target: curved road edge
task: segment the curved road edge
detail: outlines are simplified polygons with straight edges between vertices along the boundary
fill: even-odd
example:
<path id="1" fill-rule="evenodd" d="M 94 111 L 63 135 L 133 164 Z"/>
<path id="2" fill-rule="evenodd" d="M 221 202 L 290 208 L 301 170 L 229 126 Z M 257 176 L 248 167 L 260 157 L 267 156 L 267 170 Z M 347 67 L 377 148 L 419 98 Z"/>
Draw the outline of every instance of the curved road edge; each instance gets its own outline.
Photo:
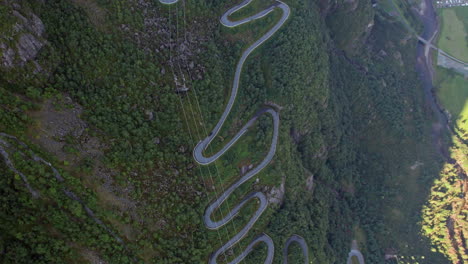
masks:
<path id="1" fill-rule="evenodd" d="M 362 254 L 359 250 L 358 247 L 357 242 L 358 241 L 354 240 L 352 242 L 351 250 L 348 255 L 347 264 L 352 264 L 352 257 L 356 257 L 358 259 L 359 263 L 360 264 L 365 264 L 363 255 Z"/>
<path id="2" fill-rule="evenodd" d="M 309 252 L 307 244 L 304 238 L 298 235 L 293 235 L 289 238 L 288 238 L 283 249 L 283 263 L 286 264 L 288 263 L 288 252 L 289 246 L 293 243 L 298 243 L 302 250 L 302 251 L 304 258 L 304 264 L 308 264 L 309 262 Z"/>
<path id="3" fill-rule="evenodd" d="M 212 221 L 211 216 L 216 209 L 241 185 L 250 179 L 268 165 L 275 155 L 278 140 L 279 122 L 279 112 L 269 107 L 265 107 L 256 113 L 222 149 L 210 157 L 204 157 L 203 152 L 219 132 L 231 111 L 237 96 L 242 69 L 246 60 L 252 52 L 275 34 L 283 25 L 289 17 L 290 13 L 290 9 L 288 5 L 278 0 L 266 9 L 256 14 L 244 19 L 237 21 L 230 21 L 229 16 L 243 8 L 252 2 L 252 0 L 246 0 L 241 3 L 229 9 L 220 19 L 221 24 L 227 27 L 232 28 L 264 17 L 270 13 L 276 8 L 282 9 L 283 14 L 280 20 L 264 35 L 247 48 L 242 54 L 237 64 L 234 78 L 229 99 L 224 111 L 218 122 L 209 135 L 195 146 L 193 153 L 193 157 L 196 162 L 201 165 L 207 165 L 217 160 L 241 138 L 255 122 L 258 118 L 264 114 L 271 114 L 273 121 L 273 125 L 274 129 L 270 148 L 268 153 L 261 163 L 238 180 L 225 191 L 213 202 L 205 209 L 204 222 L 208 229 L 218 229 L 223 226 L 234 218 L 245 204 L 252 199 L 258 199 L 260 204 L 257 210 L 246 225 L 233 237 L 228 242 L 211 254 L 209 262 L 211 264 L 217 263 L 218 256 L 227 251 L 247 235 L 249 231 L 257 221 L 269 204 L 265 195 L 260 192 L 254 192 L 249 194 L 222 219 L 218 221 Z M 266 244 L 268 249 L 267 256 L 264 263 L 272 263 L 274 256 L 274 244 L 271 238 L 265 234 L 261 234 L 254 239 L 240 255 L 229 263 L 239 263 L 251 252 L 256 244 L 262 242 Z M 307 260 L 308 254 L 307 245 L 304 239 L 296 235 L 288 239 L 286 250 L 292 242 L 298 242 L 303 250 Z M 178 0 L 158 0 L 164 4 L 173 4 L 178 2 Z"/>

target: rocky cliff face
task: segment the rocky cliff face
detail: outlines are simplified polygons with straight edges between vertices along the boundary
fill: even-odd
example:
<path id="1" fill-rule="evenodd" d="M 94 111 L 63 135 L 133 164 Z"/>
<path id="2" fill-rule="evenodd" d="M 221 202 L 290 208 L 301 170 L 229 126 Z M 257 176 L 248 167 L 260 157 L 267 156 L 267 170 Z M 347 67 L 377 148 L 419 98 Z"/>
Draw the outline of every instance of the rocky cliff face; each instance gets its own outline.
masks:
<path id="1" fill-rule="evenodd" d="M 39 52 L 47 43 L 44 38 L 45 28 L 43 23 L 39 17 L 19 4 L 17 3 L 1 3 L 4 4 L 1 12 L 5 23 L 0 32 L 0 67 L 4 70 L 8 70 L 17 67 L 22 67 L 30 62 L 34 64 L 35 72 L 38 72 L 42 70 L 36 59 Z"/>

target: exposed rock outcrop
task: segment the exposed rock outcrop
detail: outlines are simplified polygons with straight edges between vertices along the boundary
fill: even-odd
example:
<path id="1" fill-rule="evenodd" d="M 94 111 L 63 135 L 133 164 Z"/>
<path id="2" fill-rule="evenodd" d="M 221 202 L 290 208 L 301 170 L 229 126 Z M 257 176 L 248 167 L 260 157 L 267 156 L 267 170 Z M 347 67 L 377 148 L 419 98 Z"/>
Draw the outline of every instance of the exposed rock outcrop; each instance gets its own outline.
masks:
<path id="1" fill-rule="evenodd" d="M 306 186 L 307 190 L 311 192 L 313 191 L 314 183 L 314 174 L 311 174 L 306 180 Z"/>
<path id="2" fill-rule="evenodd" d="M 168 73 L 172 74 L 176 88 L 176 92 L 187 92 L 191 87 L 193 80 L 202 80 L 206 70 L 204 66 L 195 62 L 200 54 L 202 54 L 202 45 L 206 40 L 204 33 L 200 29 L 200 22 L 194 19 L 188 23 L 185 22 L 177 27 L 175 23 L 171 23 L 170 17 L 160 12 L 153 2 L 148 0 L 131 0 L 133 10 L 140 12 L 144 18 L 142 29 L 133 28 L 131 25 L 124 24 L 120 25 L 120 29 L 138 45 L 144 52 L 156 54 L 161 60 L 161 74 L 164 75 Z"/>
<path id="3" fill-rule="evenodd" d="M 39 17 L 30 11 L 24 11 L 18 3 L 14 3 L 9 6 L 8 19 L 10 20 L 10 24 L 0 34 L 0 67 L 6 69 L 10 69 L 17 66 L 22 67 L 31 61 L 34 63 L 37 72 L 42 69 L 36 60 L 39 51 L 47 44 L 43 36 L 45 32 L 45 26 Z"/>
<path id="4" fill-rule="evenodd" d="M 0 43 L 0 49 L 2 53 L 1 61 L 2 63 L 0 64 L 4 67 L 9 68 L 13 67 L 14 64 L 13 64 L 15 57 L 15 53 L 13 49 L 9 47 L 5 44 L 4 43 Z"/>
<path id="5" fill-rule="evenodd" d="M 44 44 L 31 34 L 27 33 L 24 33 L 20 38 L 17 45 L 17 49 L 19 57 L 21 61 L 22 62 L 26 62 L 34 59 Z"/>
<path id="6" fill-rule="evenodd" d="M 266 193 L 267 195 L 267 199 L 270 204 L 281 204 L 284 198 L 285 190 L 285 179 L 283 178 L 281 185 L 278 187 L 272 187 L 270 191 Z"/>

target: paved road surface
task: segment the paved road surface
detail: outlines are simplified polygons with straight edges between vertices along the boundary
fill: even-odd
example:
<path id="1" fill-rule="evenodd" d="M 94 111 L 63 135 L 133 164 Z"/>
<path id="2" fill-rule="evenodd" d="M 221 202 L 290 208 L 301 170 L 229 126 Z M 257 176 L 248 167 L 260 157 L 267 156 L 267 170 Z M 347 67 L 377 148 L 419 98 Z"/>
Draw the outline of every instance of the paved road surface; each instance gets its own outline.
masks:
<path id="1" fill-rule="evenodd" d="M 268 165 L 275 155 L 278 138 L 279 123 L 279 113 L 277 109 L 266 107 L 257 112 L 227 144 L 218 152 L 210 157 L 204 156 L 203 152 L 219 132 L 231 111 L 237 96 L 240 78 L 243 66 L 246 60 L 253 51 L 271 37 L 281 28 L 288 18 L 290 14 L 290 7 L 281 1 L 277 1 L 272 5 L 256 14 L 241 20 L 235 21 L 230 21 L 229 16 L 235 12 L 250 4 L 253 0 L 246 0 L 241 3 L 228 10 L 220 19 L 221 24 L 227 27 L 236 27 L 241 25 L 264 17 L 277 8 L 281 9 L 283 12 L 281 19 L 264 35 L 245 50 L 242 55 L 237 65 L 233 82 L 229 100 L 224 111 L 215 127 L 207 137 L 198 143 L 194 150 L 193 155 L 196 162 L 202 165 L 207 165 L 215 161 L 225 153 L 229 149 L 254 125 L 256 120 L 264 114 L 270 114 L 272 117 L 274 129 L 269 151 L 267 155 L 260 164 L 243 176 L 236 182 L 232 185 L 211 204 L 207 208 L 204 215 L 204 222 L 208 229 L 217 229 L 223 226 L 234 218 L 248 201 L 256 198 L 259 202 L 259 206 L 256 212 L 242 230 L 221 247 L 210 256 L 209 263 L 217 263 L 217 258 L 236 244 L 245 236 L 268 206 L 268 202 L 265 195 L 261 192 L 254 192 L 248 195 L 237 205 L 222 219 L 218 221 L 212 221 L 211 216 L 216 209 L 241 185 L 250 179 Z M 267 256 L 264 263 L 272 263 L 274 255 L 274 244 L 271 238 L 265 234 L 261 234 L 249 244 L 247 248 L 237 257 L 229 263 L 238 263 L 244 259 L 252 250 L 256 244 L 262 242 L 266 244 L 268 249 Z M 292 242 L 299 243 L 308 258 L 308 248 L 304 239 L 299 236 L 295 235 L 287 241 L 285 249 L 287 259 L 287 249 Z M 169 4 L 176 3 L 178 0 L 160 0 L 161 3 Z"/>
<path id="2" fill-rule="evenodd" d="M 350 250 L 348 257 L 347 264 L 352 264 L 352 257 L 355 256 L 358 260 L 359 264 L 365 264 L 363 255 L 362 254 L 358 249 L 357 242 L 358 241 L 354 240 L 352 242 L 351 252 Z"/>
<path id="3" fill-rule="evenodd" d="M 432 48 L 436 50 L 445 56 L 457 62 L 463 64 L 466 68 L 468 65 L 468 63 L 454 57 L 444 51 L 440 49 L 436 46 L 432 44 L 432 40 L 435 36 L 435 32 L 434 35 L 429 42 L 428 40 L 427 40 L 419 36 L 417 37 L 419 41 L 420 41 L 426 45 L 426 47 L 428 47 Z M 426 57 L 428 52 L 426 50 Z"/>
<path id="4" fill-rule="evenodd" d="M 288 263 L 288 252 L 289 246 L 293 243 L 298 243 L 302 250 L 302 251 L 304 258 L 304 264 L 308 264 L 309 262 L 309 253 L 306 241 L 300 236 L 296 235 L 292 235 L 286 242 L 284 247 L 283 250 L 283 263 L 286 264 Z"/>

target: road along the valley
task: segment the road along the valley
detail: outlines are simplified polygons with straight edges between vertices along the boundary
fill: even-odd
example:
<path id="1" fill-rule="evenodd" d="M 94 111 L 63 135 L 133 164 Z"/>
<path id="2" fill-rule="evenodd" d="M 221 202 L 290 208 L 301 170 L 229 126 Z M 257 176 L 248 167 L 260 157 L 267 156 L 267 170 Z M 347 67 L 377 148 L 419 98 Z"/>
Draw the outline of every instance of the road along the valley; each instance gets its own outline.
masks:
<path id="1" fill-rule="evenodd" d="M 211 217 L 214 211 L 241 185 L 253 177 L 268 165 L 275 155 L 278 139 L 279 123 L 279 113 L 277 109 L 266 107 L 258 111 L 226 145 L 217 153 L 209 157 L 204 156 L 203 152 L 209 145 L 219 132 L 231 111 L 237 96 L 242 69 L 246 60 L 253 51 L 276 33 L 281 28 L 288 18 L 290 14 L 290 9 L 288 5 L 278 0 L 272 5 L 256 14 L 238 21 L 230 21 L 229 16 L 250 4 L 253 0 L 246 0 L 241 3 L 228 10 L 220 19 L 221 24 L 227 27 L 236 27 L 264 17 L 276 9 L 282 9 L 282 14 L 281 19 L 264 35 L 245 50 L 242 55 L 237 64 L 229 100 L 220 119 L 209 135 L 198 143 L 194 150 L 193 155 L 195 161 L 201 165 L 207 165 L 215 161 L 229 149 L 254 125 L 256 120 L 264 114 L 268 114 L 272 116 L 273 128 L 274 129 L 269 151 L 265 158 L 254 168 L 245 174 L 226 190 L 213 202 L 207 208 L 204 215 L 204 222 L 207 228 L 215 230 L 220 228 L 233 219 L 247 202 L 255 198 L 260 202 L 257 210 L 240 232 L 233 237 L 210 256 L 209 263 L 217 263 L 217 258 L 231 248 L 245 236 L 253 226 L 268 206 L 268 202 L 266 196 L 261 192 L 254 192 L 249 194 L 222 219 L 218 221 L 213 221 Z M 261 242 L 265 243 L 268 249 L 266 258 L 264 263 L 272 263 L 274 255 L 274 244 L 271 238 L 266 234 L 261 234 L 254 239 L 241 254 L 229 263 L 239 263 L 252 251 L 256 244 Z M 286 243 L 284 251 L 284 258 L 287 263 L 287 250 L 290 244 L 294 242 L 299 243 L 303 250 L 305 263 L 309 263 L 308 256 L 308 248 L 304 239 L 297 235 L 293 235 Z M 159 0 L 164 4 L 174 4 L 178 0 Z"/>

